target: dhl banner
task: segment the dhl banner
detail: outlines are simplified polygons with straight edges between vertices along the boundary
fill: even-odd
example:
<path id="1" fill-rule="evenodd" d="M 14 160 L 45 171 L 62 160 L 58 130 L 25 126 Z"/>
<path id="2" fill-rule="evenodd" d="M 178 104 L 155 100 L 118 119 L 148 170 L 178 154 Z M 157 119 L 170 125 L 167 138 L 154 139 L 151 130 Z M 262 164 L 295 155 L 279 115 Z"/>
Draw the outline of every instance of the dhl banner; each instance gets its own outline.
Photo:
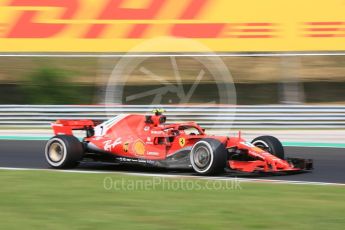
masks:
<path id="1" fill-rule="evenodd" d="M 291 0 L 287 1 L 271 0 L 0 0 L 0 52 L 128 52 L 141 43 L 162 37 L 168 37 L 183 40 L 190 39 L 204 45 L 202 46 L 181 46 L 173 42 L 162 43 L 154 42 L 142 49 L 143 52 L 204 52 L 210 50 L 216 52 L 253 52 L 318 51 L 345 51 L 345 0 Z"/>

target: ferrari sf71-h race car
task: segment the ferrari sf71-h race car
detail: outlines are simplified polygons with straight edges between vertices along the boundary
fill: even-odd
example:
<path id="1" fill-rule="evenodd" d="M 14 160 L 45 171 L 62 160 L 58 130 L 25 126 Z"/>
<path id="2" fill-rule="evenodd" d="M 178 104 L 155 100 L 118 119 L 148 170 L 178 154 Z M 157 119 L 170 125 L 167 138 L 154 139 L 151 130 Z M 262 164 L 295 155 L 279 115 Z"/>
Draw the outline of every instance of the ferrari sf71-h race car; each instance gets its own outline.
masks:
<path id="1" fill-rule="evenodd" d="M 139 164 L 150 166 L 179 169 L 192 169 L 197 173 L 203 175 L 215 175 L 225 171 L 258 172 L 267 172 L 271 173 L 284 172 L 294 172 L 312 169 L 312 160 L 308 159 L 292 158 L 285 159 L 283 146 L 277 138 L 270 136 L 261 136 L 256 138 L 250 143 L 241 138 L 240 134 L 235 137 L 207 135 L 204 130 L 194 122 L 176 123 L 172 124 L 166 123 L 166 116 L 162 115 L 163 110 L 155 110 L 153 115 L 122 114 L 104 122 L 99 122 L 91 120 L 59 120 L 51 124 L 55 134 L 47 143 L 45 150 L 45 157 L 50 166 L 54 168 L 72 168 L 85 161 L 108 162 L 127 164 Z M 73 130 L 86 130 L 86 135 L 81 141 L 73 135 Z"/>

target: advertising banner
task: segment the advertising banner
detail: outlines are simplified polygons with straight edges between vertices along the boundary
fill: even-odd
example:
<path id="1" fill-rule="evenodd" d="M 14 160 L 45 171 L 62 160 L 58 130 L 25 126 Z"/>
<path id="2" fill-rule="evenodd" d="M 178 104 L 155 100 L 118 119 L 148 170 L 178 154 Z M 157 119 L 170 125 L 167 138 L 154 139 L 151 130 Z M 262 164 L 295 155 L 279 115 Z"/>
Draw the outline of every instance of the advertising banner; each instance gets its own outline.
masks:
<path id="1" fill-rule="evenodd" d="M 292 52 L 319 51 L 345 51 L 345 0 L 339 0 L 291 0 L 287 1 L 267 0 L 121 0 L 0 0 L 0 52 L 122 52 L 130 52 L 133 48 L 148 40 L 158 38 L 191 39 L 204 45 L 202 46 L 181 46 L 173 42 L 146 46 L 141 52 L 205 52 L 210 50 L 214 52 Z M 206 46 L 209 50 L 201 48 Z"/>

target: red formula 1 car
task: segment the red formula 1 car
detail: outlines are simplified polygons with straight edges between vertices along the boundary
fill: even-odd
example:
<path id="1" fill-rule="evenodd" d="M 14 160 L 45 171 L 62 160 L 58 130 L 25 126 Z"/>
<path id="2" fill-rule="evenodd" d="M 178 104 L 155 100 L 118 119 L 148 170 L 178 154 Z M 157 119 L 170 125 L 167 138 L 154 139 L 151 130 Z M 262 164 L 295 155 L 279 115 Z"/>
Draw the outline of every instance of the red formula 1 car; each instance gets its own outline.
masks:
<path id="1" fill-rule="evenodd" d="M 48 141 L 45 150 L 45 157 L 50 166 L 57 168 L 71 168 L 76 166 L 81 162 L 86 161 L 115 162 L 119 163 L 136 164 L 169 168 L 191 168 L 200 175 L 212 175 L 224 172 L 224 170 L 231 171 L 254 172 L 293 172 L 312 169 L 312 160 L 308 159 L 292 158 L 285 159 L 283 147 L 279 140 L 271 136 L 265 136 L 257 137 L 250 143 L 241 138 L 240 134 L 236 137 L 207 135 L 204 130 L 194 122 L 189 122 L 170 124 L 166 123 L 166 116 L 162 115 L 163 110 L 155 110 L 153 115 L 122 114 L 102 123 L 90 120 L 59 120 L 52 124 L 55 136 Z M 81 141 L 73 135 L 72 130 L 86 130 L 86 137 Z"/>

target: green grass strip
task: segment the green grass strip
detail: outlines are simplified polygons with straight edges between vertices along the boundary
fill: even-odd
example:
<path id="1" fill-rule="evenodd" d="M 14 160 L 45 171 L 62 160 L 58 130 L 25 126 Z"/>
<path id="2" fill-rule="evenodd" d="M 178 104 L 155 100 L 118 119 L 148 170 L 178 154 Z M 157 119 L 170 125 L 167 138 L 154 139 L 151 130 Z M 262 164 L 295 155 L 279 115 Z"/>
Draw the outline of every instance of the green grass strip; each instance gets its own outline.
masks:
<path id="1" fill-rule="evenodd" d="M 236 187 L 228 186 L 226 181 L 213 181 L 193 179 L 164 179 L 145 177 L 127 176 L 119 174 L 76 174 L 53 172 L 27 171 L 14 171 L 0 170 L 1 187 L 0 192 L 0 221 L 2 229 L 137 229 L 143 230 L 168 229 L 227 229 L 304 229 L 308 230 L 321 229 L 342 229 L 345 225 L 344 211 L 345 203 L 345 187 L 337 186 L 264 184 L 260 183 L 246 183 L 242 182 Z"/>
<path id="2" fill-rule="evenodd" d="M 283 142 L 284 147 L 285 146 L 298 147 L 322 147 L 339 148 L 345 148 L 345 143 L 323 143 L 305 142 Z"/>
<path id="3" fill-rule="evenodd" d="M 50 137 L 40 136 L 12 136 L 8 135 L 10 136 L 0 136 L 0 140 L 29 140 L 27 141 L 32 140 L 39 140 L 43 141 L 45 140 L 49 140 Z"/>

